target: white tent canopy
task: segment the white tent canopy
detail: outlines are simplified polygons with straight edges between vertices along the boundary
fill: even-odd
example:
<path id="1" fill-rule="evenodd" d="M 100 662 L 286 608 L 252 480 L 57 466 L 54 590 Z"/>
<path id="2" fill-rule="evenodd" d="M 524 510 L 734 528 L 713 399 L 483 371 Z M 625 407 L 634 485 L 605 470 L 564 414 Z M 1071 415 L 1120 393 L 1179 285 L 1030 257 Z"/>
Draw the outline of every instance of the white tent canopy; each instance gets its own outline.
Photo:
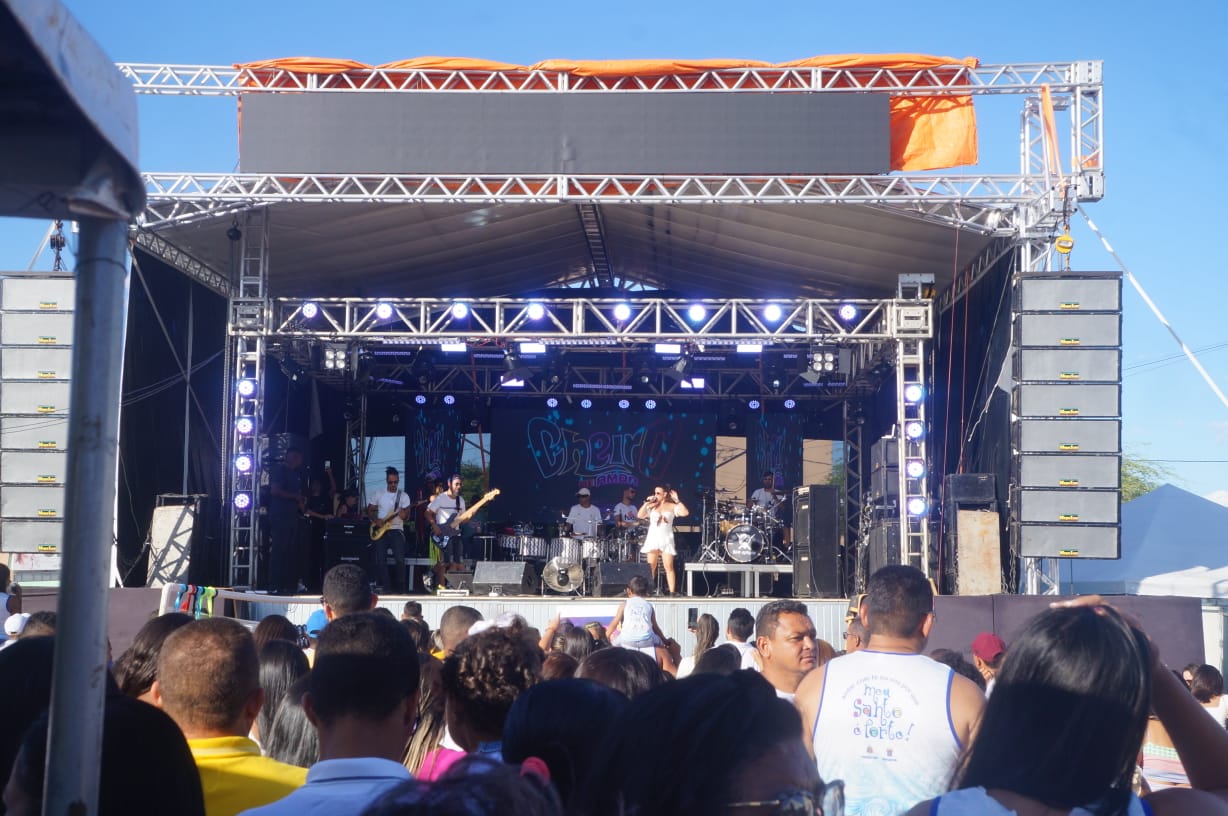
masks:
<path id="1" fill-rule="evenodd" d="M 1061 583 L 1062 593 L 1139 594 L 1213 598 L 1228 597 L 1228 508 L 1172 485 L 1166 484 L 1122 506 L 1121 558 L 1114 560 L 1071 560 L 1062 566 Z"/>

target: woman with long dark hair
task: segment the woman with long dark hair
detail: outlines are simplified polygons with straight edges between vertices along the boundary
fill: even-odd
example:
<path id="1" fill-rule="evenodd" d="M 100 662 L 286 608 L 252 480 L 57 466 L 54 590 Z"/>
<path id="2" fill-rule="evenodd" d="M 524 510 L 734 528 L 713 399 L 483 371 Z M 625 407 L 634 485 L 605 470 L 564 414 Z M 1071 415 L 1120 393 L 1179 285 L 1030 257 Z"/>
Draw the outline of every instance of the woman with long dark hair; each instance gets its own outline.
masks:
<path id="1" fill-rule="evenodd" d="M 1003 665 L 976 736 L 957 775 L 956 790 L 913 808 L 907 816 L 961 816 L 968 814 L 1106 816 L 1165 816 L 1179 813 L 1228 814 L 1228 734 L 1208 718 L 1180 681 L 1160 664 L 1147 637 L 1112 608 L 1091 597 L 1040 613 L 1015 639 Z M 1146 805 L 1132 793 L 1132 780 L 1151 706 L 1167 728 L 1196 790 L 1174 788 L 1147 795 Z"/>
<path id="2" fill-rule="evenodd" d="M 659 559 L 663 561 L 669 595 L 676 594 L 676 576 L 674 570 L 674 559 L 676 555 L 673 524 L 676 519 L 690 514 L 688 508 L 681 501 L 677 492 L 667 484 L 656 485 L 653 493 L 638 510 L 638 517 L 649 521 L 645 540 L 640 551 L 646 554 L 652 577 L 655 583 Z"/>
<path id="3" fill-rule="evenodd" d="M 696 645 L 693 653 L 681 659 L 678 666 L 676 677 L 680 679 L 690 675 L 694 670 L 696 663 L 704 653 L 715 646 L 719 631 L 719 623 L 715 617 L 707 613 L 699 615 L 692 630 L 696 640 Z"/>

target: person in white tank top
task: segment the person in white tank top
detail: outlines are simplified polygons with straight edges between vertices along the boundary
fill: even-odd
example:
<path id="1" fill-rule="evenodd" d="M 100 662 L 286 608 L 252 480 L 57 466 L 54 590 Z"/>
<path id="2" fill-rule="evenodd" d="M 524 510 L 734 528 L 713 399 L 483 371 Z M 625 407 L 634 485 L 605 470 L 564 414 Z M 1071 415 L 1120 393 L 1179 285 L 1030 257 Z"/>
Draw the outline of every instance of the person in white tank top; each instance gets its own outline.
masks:
<path id="1" fill-rule="evenodd" d="M 882 568 L 869 579 L 867 598 L 859 613 L 870 635 L 865 649 L 833 659 L 804 678 L 795 699 L 803 720 L 804 738 L 822 779 L 844 779 L 847 813 L 900 814 L 919 801 L 946 791 L 964 748 L 969 744 L 986 700 L 975 684 L 922 654 L 933 623 L 933 593 L 927 578 L 916 568 L 895 565 Z"/>

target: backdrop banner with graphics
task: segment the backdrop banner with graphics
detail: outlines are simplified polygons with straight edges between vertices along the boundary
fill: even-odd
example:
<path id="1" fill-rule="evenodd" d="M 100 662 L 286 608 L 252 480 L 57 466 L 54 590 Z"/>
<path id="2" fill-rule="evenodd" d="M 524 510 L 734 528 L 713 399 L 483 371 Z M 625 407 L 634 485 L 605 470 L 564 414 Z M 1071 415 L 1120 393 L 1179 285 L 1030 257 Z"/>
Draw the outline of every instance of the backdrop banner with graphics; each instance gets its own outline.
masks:
<path id="1" fill-rule="evenodd" d="M 633 413 L 624 410 L 541 409 L 496 411 L 492 419 L 491 486 L 499 488 L 502 494 L 491 504 L 490 520 L 547 524 L 558 522 L 576 502 L 576 492 L 583 487 L 592 491 L 593 504 L 607 513 L 620 501 L 624 486 L 634 486 L 640 503 L 656 483 L 670 483 L 694 514 L 699 514 L 701 492 L 713 488 L 716 444 L 716 413 L 711 411 L 669 410 Z"/>
<path id="2" fill-rule="evenodd" d="M 406 468 L 410 473 L 402 473 L 401 485 L 411 494 L 422 485 L 423 477 L 429 474 L 437 480 L 448 478 L 452 473 L 459 473 L 464 442 L 466 419 L 462 411 L 420 409 L 408 412 L 406 431 Z M 468 496 L 476 486 L 466 484 L 464 495 Z"/>
<path id="3" fill-rule="evenodd" d="M 802 461 L 804 418 L 800 412 L 786 412 L 772 413 L 762 412 L 748 416 L 746 423 L 746 480 L 748 496 L 763 485 L 763 473 L 772 472 L 776 489 L 790 495 L 793 488 L 801 485 L 803 469 Z M 788 515 L 782 515 L 782 519 L 788 520 Z"/>

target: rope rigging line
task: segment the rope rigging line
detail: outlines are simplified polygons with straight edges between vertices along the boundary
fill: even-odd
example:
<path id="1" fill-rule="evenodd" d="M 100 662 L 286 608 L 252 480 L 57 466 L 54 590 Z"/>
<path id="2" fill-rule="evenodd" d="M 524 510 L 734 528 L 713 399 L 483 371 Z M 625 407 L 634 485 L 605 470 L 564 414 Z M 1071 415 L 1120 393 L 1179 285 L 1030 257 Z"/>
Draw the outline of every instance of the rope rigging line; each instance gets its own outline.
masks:
<path id="1" fill-rule="evenodd" d="M 1222 404 L 1228 409 L 1228 398 L 1177 333 L 1175 329 L 1159 309 L 1130 270 L 1126 266 L 1123 261 L 1082 207 L 1079 211 L 1092 231 L 1100 240 L 1106 250 L 1116 262 L 1124 275 L 1144 301 L 1158 321 L 1166 328 L 1178 345 L 1185 357 L 1187 357 Z"/>

